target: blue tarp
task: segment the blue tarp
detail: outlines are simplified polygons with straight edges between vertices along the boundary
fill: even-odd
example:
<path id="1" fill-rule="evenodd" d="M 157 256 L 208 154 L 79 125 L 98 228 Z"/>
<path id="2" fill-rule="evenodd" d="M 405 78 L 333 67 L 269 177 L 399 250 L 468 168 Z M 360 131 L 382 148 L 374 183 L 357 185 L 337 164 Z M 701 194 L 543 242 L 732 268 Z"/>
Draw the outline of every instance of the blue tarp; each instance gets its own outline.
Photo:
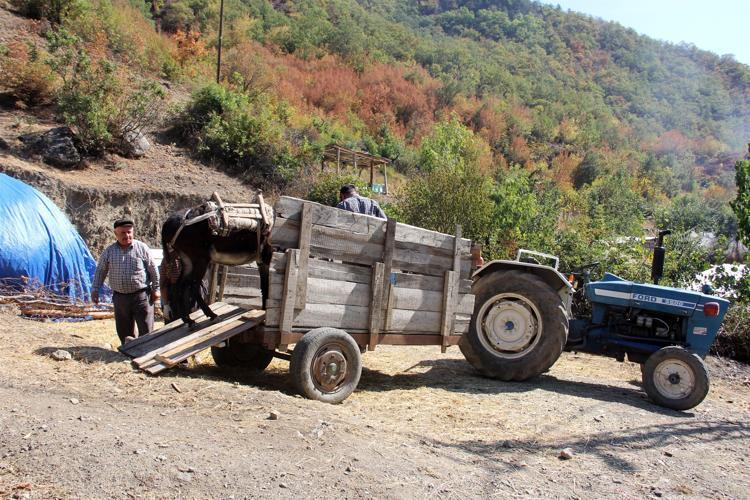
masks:
<path id="1" fill-rule="evenodd" d="M 52 290 L 73 299 L 89 301 L 92 281 L 96 263 L 83 239 L 61 210 L 44 195 L 29 185 L 4 174 L 0 174 L 0 278 L 14 278 L 27 277 Z"/>

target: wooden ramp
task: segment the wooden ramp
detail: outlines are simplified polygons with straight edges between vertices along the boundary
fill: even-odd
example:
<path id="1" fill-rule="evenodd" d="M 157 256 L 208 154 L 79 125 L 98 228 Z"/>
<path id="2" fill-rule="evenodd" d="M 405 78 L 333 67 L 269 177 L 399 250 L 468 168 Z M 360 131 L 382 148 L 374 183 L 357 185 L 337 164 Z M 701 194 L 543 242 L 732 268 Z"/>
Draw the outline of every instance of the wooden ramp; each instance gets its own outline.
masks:
<path id="1" fill-rule="evenodd" d="M 211 322 L 200 310 L 193 313 L 189 316 L 197 322 L 197 327 L 191 330 L 179 320 L 132 341 L 120 347 L 120 351 L 131 357 L 137 366 L 148 373 L 155 374 L 172 367 L 194 354 L 224 341 L 263 322 L 265 318 L 265 310 L 250 310 L 216 301 L 209 307 L 219 316 Z"/>

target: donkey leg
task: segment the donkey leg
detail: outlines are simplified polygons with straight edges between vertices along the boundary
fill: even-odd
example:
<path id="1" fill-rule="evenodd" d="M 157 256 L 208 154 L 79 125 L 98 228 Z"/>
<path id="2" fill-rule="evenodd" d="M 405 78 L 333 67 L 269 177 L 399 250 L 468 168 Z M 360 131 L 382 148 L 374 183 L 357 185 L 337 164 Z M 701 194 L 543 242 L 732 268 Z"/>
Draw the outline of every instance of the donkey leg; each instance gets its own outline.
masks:
<path id="1" fill-rule="evenodd" d="M 193 290 L 195 302 L 196 302 L 204 314 L 212 320 L 216 319 L 219 316 L 213 312 L 205 301 L 201 293 L 201 282 L 197 281 L 194 285 Z"/>
<path id="2" fill-rule="evenodd" d="M 172 298 L 172 301 L 176 307 L 174 307 L 174 314 L 180 318 L 191 330 L 195 326 L 195 321 L 189 317 L 190 311 L 189 302 L 190 304 L 191 288 L 189 283 L 181 282 L 179 287 L 175 287 L 179 292 L 176 296 Z"/>

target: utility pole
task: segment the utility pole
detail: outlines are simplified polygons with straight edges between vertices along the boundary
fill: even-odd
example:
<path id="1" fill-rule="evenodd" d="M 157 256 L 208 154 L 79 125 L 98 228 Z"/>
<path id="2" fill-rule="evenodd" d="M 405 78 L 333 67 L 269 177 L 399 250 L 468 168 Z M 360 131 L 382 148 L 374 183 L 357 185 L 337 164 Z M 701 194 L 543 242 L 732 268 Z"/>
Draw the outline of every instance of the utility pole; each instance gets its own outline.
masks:
<path id="1" fill-rule="evenodd" d="M 224 4 L 224 0 L 221 0 L 220 5 L 220 19 L 218 37 L 218 53 L 216 75 L 216 83 L 220 84 L 221 66 L 222 36 L 223 32 L 223 20 Z"/>

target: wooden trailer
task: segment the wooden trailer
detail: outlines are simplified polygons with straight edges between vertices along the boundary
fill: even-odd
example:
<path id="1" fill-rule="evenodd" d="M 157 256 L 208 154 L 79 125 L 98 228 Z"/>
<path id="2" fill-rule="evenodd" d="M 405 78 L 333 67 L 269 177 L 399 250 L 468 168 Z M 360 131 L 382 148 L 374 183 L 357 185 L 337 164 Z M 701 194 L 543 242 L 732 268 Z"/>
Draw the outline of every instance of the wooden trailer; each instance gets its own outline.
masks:
<path id="1" fill-rule="evenodd" d="M 212 323 L 205 319 L 198 326 L 214 331 L 208 336 L 185 331 L 184 338 L 194 337 L 190 343 L 201 348 L 211 345 L 214 358 L 218 365 L 240 365 L 257 370 L 263 370 L 274 356 L 290 360 L 290 373 L 301 393 L 310 398 L 330 402 L 342 401 L 356 388 L 361 372 L 361 354 L 381 344 L 398 345 L 439 345 L 443 351 L 449 346 L 458 344 L 461 335 L 467 332 L 473 310 L 471 241 L 462 237 L 458 227 L 455 235 L 449 235 L 283 196 L 275 206 L 275 222 L 271 236 L 275 252 L 268 271 L 269 291 L 264 311 L 247 312 L 260 306 L 260 274 L 254 265 L 218 268 L 212 278 L 210 298 L 225 316 Z M 185 358 L 192 349 L 181 349 L 177 338 L 169 344 L 154 343 L 154 350 L 143 352 L 149 337 L 158 337 L 155 332 L 137 341 L 142 346 L 137 352 L 145 367 L 162 369 Z M 172 328 L 171 338 L 179 337 L 180 324 Z"/>
<path id="2" fill-rule="evenodd" d="M 269 291 L 265 309 L 265 323 L 241 333 L 213 351 L 217 363 L 244 363 L 255 369 L 265 368 L 273 355 L 289 359 L 291 374 L 300 392 L 310 398 L 333 402 L 342 401 L 357 385 L 361 371 L 360 353 L 375 349 L 378 344 L 403 345 L 438 345 L 444 350 L 457 342 L 467 330 L 474 307 L 474 298 L 471 292 L 471 241 L 460 237 L 460 230 L 453 236 L 283 196 L 274 207 L 276 218 L 270 242 L 280 251 L 274 253 L 269 272 Z M 259 284 L 259 278 L 247 266 L 225 270 L 226 280 L 219 279 L 217 300 L 236 304 L 257 295 L 257 288 L 242 286 Z M 285 354 L 292 345 L 291 355 Z"/>

